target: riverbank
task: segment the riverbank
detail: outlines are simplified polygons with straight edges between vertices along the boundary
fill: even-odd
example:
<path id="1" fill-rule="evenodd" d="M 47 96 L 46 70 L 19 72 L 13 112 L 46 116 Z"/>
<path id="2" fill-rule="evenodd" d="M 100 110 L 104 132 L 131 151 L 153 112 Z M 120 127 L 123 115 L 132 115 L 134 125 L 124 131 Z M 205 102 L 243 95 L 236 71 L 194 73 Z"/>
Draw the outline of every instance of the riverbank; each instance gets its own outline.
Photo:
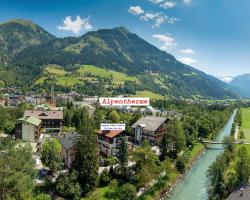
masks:
<path id="1" fill-rule="evenodd" d="M 175 177 L 166 177 L 165 183 L 161 183 L 159 188 L 159 186 L 158 182 L 163 182 L 160 177 L 155 185 L 158 185 L 158 186 L 153 186 L 141 199 L 154 200 L 163 199 L 167 197 L 170 192 L 174 190 L 174 194 L 175 192 L 175 188 L 182 184 L 182 180 L 188 183 L 191 185 L 194 184 L 185 178 L 190 174 L 189 172 L 194 170 L 193 165 L 200 162 L 200 160 L 204 159 L 203 152 L 209 153 L 209 165 L 205 159 L 204 162 L 207 168 L 203 169 L 202 168 L 203 174 L 198 174 L 203 178 L 201 179 L 208 180 L 204 177 L 209 166 L 215 160 L 217 153 L 223 151 L 215 149 L 216 151 L 214 155 L 211 151 L 206 151 L 203 145 L 198 142 L 191 151 L 186 150 L 184 154 L 182 155 L 186 166 L 186 170 L 184 174 L 178 173 Z M 228 135 L 231 131 L 231 129 L 236 110 L 232 113 L 229 112 L 227 116 L 221 125 L 217 125 L 215 130 L 211 131 L 211 137 L 216 140 L 223 141 L 224 135 Z M 195 176 L 190 179 L 196 184 L 197 180 L 195 180 Z M 205 185 L 203 190 L 206 191 L 207 184 L 203 184 Z M 172 199 L 175 200 L 175 195 L 171 194 Z M 223 149 L 220 144 L 218 148 Z M 182 189 L 177 192 L 182 193 Z M 194 188 L 190 188 L 189 190 L 194 190 Z M 186 198 L 185 196 L 181 196 L 184 198 L 182 200 Z M 169 176 L 169 172 L 166 174 Z M 207 192 L 202 192 L 205 193 Z"/>
<path id="2" fill-rule="evenodd" d="M 189 199 L 204 200 L 208 199 L 207 188 L 209 180 L 206 174 L 209 167 L 224 150 L 221 144 L 214 144 L 212 149 L 206 149 L 200 153 L 197 158 L 200 158 L 193 161 L 190 170 L 187 170 L 187 172 L 177 180 L 177 184 L 172 187 L 171 194 L 169 190 L 162 199 L 175 200 L 187 200 Z M 224 126 L 217 134 L 216 141 L 222 141 L 225 136 L 230 135 L 231 130 L 234 119 L 236 113 L 235 111 L 229 118 L 227 122 Z"/>
<path id="3" fill-rule="evenodd" d="M 147 192 L 139 199 L 148 200 L 155 200 L 164 199 L 182 179 L 185 175 L 185 173 L 183 174 L 182 174 L 175 169 L 175 171 L 168 172 L 168 177 L 166 178 L 163 177 L 159 178 L 158 183 L 157 183 Z M 185 152 L 187 167 L 186 173 L 191 169 L 191 168 L 193 164 L 200 156 L 204 151 L 204 146 L 200 143 L 196 143 L 192 149 Z"/>
<path id="4" fill-rule="evenodd" d="M 183 174 L 179 174 L 179 175 L 175 181 L 170 185 L 166 188 L 160 192 L 160 200 L 162 200 L 168 197 L 168 195 L 180 181 L 182 181 L 186 174 L 191 168 L 195 161 L 197 161 L 204 152 L 205 148 L 201 143 L 197 143 L 190 152 L 191 156 L 189 158 L 187 165 L 187 169 L 185 173 Z"/>

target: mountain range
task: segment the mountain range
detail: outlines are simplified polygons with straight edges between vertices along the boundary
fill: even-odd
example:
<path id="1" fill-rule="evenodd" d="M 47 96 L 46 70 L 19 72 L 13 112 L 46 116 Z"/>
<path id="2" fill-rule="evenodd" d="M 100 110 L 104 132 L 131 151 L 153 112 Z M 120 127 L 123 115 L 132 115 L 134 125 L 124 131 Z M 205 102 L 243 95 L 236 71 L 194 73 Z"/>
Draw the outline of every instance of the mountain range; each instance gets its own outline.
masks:
<path id="1" fill-rule="evenodd" d="M 189 98 L 203 98 L 216 99 L 237 98 L 230 85 L 214 77 L 182 63 L 178 61 L 172 55 L 160 50 L 135 34 L 130 32 L 124 27 L 118 27 L 111 29 L 103 29 L 89 32 L 79 37 L 71 37 L 59 38 L 49 33 L 38 25 L 28 20 L 16 19 L 0 24 L 0 81 L 5 85 L 17 85 L 26 88 L 36 88 L 35 84 L 37 80 L 44 80 L 40 83 L 44 86 L 49 83 L 50 78 L 51 66 L 56 70 L 63 70 L 63 74 L 57 74 L 54 78 L 55 83 L 59 86 L 63 79 L 74 80 L 74 85 L 67 82 L 62 87 L 79 88 L 77 89 L 85 88 L 84 92 L 94 88 L 93 83 L 103 88 L 109 94 L 117 94 L 122 93 L 135 94 L 140 91 L 147 91 L 164 96 L 169 96 Z M 101 73 L 97 73 L 98 70 L 105 70 L 111 75 L 106 77 Z M 123 78 L 119 83 L 114 81 L 113 74 Z M 92 66 L 91 71 L 87 71 L 85 66 Z M 81 69 L 85 69 L 84 75 L 80 74 Z M 134 79 L 129 79 L 129 77 L 134 77 Z M 94 82 L 91 78 L 95 78 Z"/>
<path id="2" fill-rule="evenodd" d="M 250 74 L 241 74 L 243 75 L 239 75 L 233 78 L 232 79 L 232 80 L 228 83 L 232 86 L 238 89 L 238 93 L 239 93 L 244 97 L 248 97 L 249 99 L 250 95 Z"/>

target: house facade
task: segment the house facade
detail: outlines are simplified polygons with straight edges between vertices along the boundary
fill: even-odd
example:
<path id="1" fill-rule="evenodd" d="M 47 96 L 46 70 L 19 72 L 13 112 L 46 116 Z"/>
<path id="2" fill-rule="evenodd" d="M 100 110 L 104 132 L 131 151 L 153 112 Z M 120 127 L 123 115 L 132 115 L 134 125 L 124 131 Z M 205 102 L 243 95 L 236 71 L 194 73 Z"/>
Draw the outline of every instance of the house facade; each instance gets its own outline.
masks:
<path id="1" fill-rule="evenodd" d="M 15 131 L 15 137 L 16 139 L 20 139 L 24 141 L 33 142 L 38 142 L 39 139 L 41 134 L 41 120 L 34 117 L 25 117 L 18 119 L 16 124 Z"/>
<path id="2" fill-rule="evenodd" d="M 125 135 L 125 132 L 121 130 L 100 130 L 96 133 L 98 133 L 98 141 L 100 153 L 104 155 L 105 156 L 118 156 L 119 154 L 119 149 L 122 139 Z"/>
<path id="3" fill-rule="evenodd" d="M 156 145 L 161 139 L 165 131 L 164 126 L 165 122 L 166 124 L 167 119 L 166 117 L 146 116 L 144 116 L 132 125 L 132 128 L 134 133 L 135 141 L 140 144 L 141 144 L 143 140 L 147 140 L 149 141 L 151 145 Z"/>
<path id="4" fill-rule="evenodd" d="M 50 111 L 32 110 L 26 110 L 24 113 L 24 117 L 34 117 L 39 119 L 43 122 L 41 122 L 41 126 L 45 131 L 47 133 L 58 134 L 61 130 L 62 125 L 63 121 L 63 111 Z"/>
<path id="5" fill-rule="evenodd" d="M 61 134 L 61 135 L 57 137 L 57 139 L 61 144 L 61 154 L 64 160 L 65 164 L 68 167 L 66 168 L 71 168 L 72 164 L 73 160 L 74 161 L 76 153 L 76 148 L 77 140 L 79 136 L 77 133 L 64 133 L 66 134 Z"/>

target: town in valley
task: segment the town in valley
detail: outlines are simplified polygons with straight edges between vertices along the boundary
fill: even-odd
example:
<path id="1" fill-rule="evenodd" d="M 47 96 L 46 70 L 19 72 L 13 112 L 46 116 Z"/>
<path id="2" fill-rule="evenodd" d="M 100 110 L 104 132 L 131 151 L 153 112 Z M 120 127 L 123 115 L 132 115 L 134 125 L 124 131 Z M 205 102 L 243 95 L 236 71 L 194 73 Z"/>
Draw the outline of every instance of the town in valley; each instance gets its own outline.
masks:
<path id="1" fill-rule="evenodd" d="M 115 0 L 106 1 L 70 0 L 9 0 L 0 2 L 0 200 L 250 200 L 250 87 L 249 54 L 250 28 L 245 21 L 250 18 L 250 2 L 229 0 L 212 1 L 200 0 L 135 0 L 131 1 Z"/>

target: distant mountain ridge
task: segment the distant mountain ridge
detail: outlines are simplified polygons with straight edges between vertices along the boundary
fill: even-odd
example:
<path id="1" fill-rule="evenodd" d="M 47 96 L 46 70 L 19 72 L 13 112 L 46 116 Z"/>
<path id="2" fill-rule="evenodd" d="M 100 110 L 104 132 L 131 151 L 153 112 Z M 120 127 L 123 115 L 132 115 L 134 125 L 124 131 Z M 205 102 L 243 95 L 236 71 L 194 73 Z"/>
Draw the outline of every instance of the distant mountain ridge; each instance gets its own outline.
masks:
<path id="1" fill-rule="evenodd" d="M 78 64 L 87 64 L 124 73 L 129 75 L 138 76 L 145 90 L 149 90 L 162 95 L 170 95 L 178 97 L 196 97 L 220 99 L 233 98 L 237 97 L 227 84 L 215 78 L 189 66 L 181 63 L 175 59 L 172 55 L 160 50 L 139 37 L 135 34 L 130 32 L 124 27 L 119 27 L 111 29 L 102 29 L 95 31 L 88 32 L 80 37 L 75 37 L 57 38 L 32 22 L 23 20 L 14 20 L 0 25 L 0 40 L 5 41 L 0 43 L 1 63 L 3 67 L 2 71 L 11 71 L 19 74 L 16 80 L 19 84 L 30 84 L 40 77 L 44 67 L 49 64 L 57 64 L 68 70 L 74 69 Z"/>
<path id="2" fill-rule="evenodd" d="M 239 75 L 232 79 L 232 82 L 231 80 L 230 85 L 234 86 L 234 87 L 238 88 L 240 94 L 245 97 L 250 97 L 250 73 L 246 74 Z"/>
<path id="3" fill-rule="evenodd" d="M 24 49 L 31 46 L 36 45 L 47 42 L 48 41 L 55 38 L 55 36 L 54 36 L 43 29 L 39 26 L 30 21 L 18 19 L 14 19 L 9 21 L 5 23 L 0 24 L 0 63 L 4 64 L 10 62 L 11 59 L 20 52 Z"/>
<path id="4" fill-rule="evenodd" d="M 230 76 L 218 76 L 217 78 L 222 81 L 227 82 L 225 83 L 229 83 L 236 77 Z"/>

